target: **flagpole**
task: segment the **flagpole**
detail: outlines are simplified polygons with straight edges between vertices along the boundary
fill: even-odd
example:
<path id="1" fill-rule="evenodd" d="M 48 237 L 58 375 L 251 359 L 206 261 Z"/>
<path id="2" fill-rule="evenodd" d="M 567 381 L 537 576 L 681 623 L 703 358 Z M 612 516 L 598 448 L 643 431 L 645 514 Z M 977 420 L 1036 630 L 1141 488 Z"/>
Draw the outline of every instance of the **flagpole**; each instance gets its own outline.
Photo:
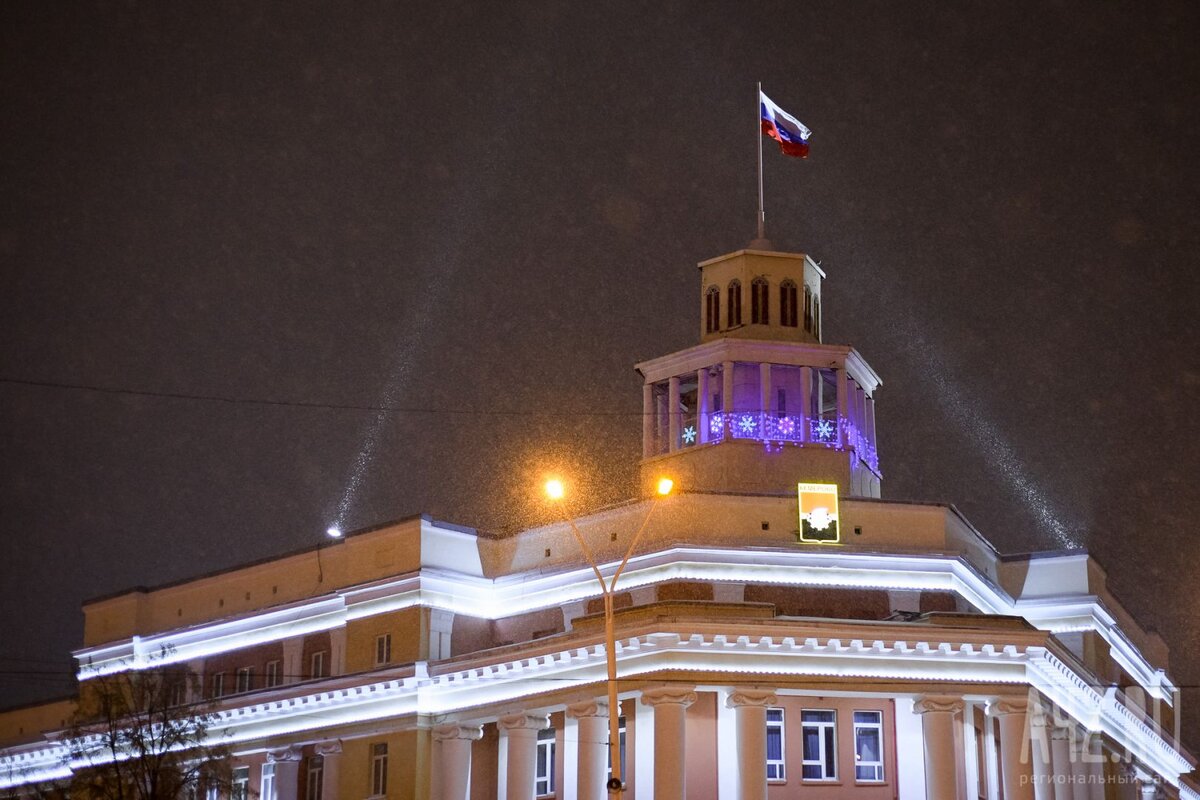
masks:
<path id="1" fill-rule="evenodd" d="M 756 100 L 756 138 L 758 149 L 758 204 L 757 227 L 757 240 L 765 240 L 765 221 L 763 175 L 763 166 L 762 143 L 763 136 L 761 128 L 761 82 L 757 82 Z"/>

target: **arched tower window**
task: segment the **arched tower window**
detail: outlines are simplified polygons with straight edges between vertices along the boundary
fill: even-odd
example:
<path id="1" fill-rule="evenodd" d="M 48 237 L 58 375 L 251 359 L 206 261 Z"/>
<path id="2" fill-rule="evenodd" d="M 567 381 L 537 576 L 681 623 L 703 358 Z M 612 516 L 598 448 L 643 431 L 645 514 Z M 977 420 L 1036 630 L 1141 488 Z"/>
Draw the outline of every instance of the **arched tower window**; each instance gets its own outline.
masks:
<path id="1" fill-rule="evenodd" d="M 813 329 L 811 329 L 819 342 L 821 339 L 821 318 L 819 298 L 814 297 L 813 302 Z"/>
<path id="2" fill-rule="evenodd" d="M 790 327 L 797 327 L 798 323 L 797 314 L 798 308 L 797 285 L 789 279 L 782 282 L 780 288 L 780 321 L 783 326 Z"/>
<path id="3" fill-rule="evenodd" d="M 719 290 L 717 286 L 713 285 L 708 288 L 705 295 L 705 327 L 707 333 L 712 333 L 717 331 L 720 327 L 719 314 Z"/>
<path id="4" fill-rule="evenodd" d="M 813 332 L 813 296 L 810 288 L 806 286 L 804 292 L 804 331 Z"/>
<path id="5" fill-rule="evenodd" d="M 769 295 L 769 285 L 765 278 L 760 277 L 754 279 L 752 283 L 752 324 L 769 324 L 769 309 L 768 305 Z"/>
<path id="6" fill-rule="evenodd" d="M 742 306 L 741 285 L 739 280 L 732 280 L 728 286 L 727 327 L 731 328 L 742 324 Z"/>

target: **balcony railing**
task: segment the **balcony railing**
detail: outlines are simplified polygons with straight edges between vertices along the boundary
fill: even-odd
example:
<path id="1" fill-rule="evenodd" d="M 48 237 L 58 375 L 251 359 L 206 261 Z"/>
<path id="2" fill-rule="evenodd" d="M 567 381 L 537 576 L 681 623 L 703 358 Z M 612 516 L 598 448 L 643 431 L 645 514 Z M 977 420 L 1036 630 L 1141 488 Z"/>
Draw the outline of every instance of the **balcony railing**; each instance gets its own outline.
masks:
<path id="1" fill-rule="evenodd" d="M 708 415 L 707 428 L 709 442 L 717 442 L 727 439 L 752 440 L 767 443 L 814 445 L 852 449 L 874 470 L 878 472 L 878 461 L 875 448 L 865 435 L 847 419 L 821 418 L 805 418 L 800 416 L 758 412 L 715 412 Z M 700 443 L 695 423 L 689 422 L 681 431 L 679 447 L 689 447 Z"/>

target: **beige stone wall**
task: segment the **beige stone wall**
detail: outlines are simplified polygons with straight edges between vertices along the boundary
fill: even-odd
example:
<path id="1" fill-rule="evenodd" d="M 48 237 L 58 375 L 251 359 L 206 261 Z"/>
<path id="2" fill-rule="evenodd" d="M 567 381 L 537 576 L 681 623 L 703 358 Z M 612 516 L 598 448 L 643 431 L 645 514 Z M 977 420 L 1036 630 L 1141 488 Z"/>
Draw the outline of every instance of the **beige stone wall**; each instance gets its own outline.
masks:
<path id="1" fill-rule="evenodd" d="M 70 723 L 76 707 L 75 700 L 67 699 L 26 706 L 0 712 L 0 746 L 37 741 L 41 740 L 45 732 L 60 730 Z"/>

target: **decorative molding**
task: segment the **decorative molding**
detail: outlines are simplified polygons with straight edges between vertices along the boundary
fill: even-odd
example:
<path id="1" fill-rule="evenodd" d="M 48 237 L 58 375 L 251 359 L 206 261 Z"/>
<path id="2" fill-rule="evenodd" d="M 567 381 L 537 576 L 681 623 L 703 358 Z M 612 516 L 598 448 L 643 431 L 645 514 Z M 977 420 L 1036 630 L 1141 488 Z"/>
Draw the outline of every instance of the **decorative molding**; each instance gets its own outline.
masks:
<path id="1" fill-rule="evenodd" d="M 735 688 L 726 698 L 726 708 L 747 707 L 769 707 L 778 705 L 779 701 L 775 690 L 769 689 L 745 688 Z"/>
<path id="2" fill-rule="evenodd" d="M 325 758 L 337 757 L 343 752 L 341 739 L 315 744 L 314 749 L 315 754 Z"/>
<path id="3" fill-rule="evenodd" d="M 549 716 L 545 714 L 514 714 L 500 717 L 497 722 L 498 728 L 505 733 L 518 730 L 531 730 L 538 731 L 550 728 Z"/>
<path id="4" fill-rule="evenodd" d="M 913 712 L 917 714 L 934 713 L 946 713 L 959 714 L 965 709 L 965 702 L 961 697 L 933 695 L 927 695 L 916 698 L 913 705 Z"/>
<path id="5" fill-rule="evenodd" d="M 483 737 L 482 725 L 440 725 L 433 728 L 432 733 L 434 741 L 459 740 L 477 741 Z"/>
<path id="6" fill-rule="evenodd" d="M 689 687 L 670 685 L 666 686 L 647 688 L 642 691 L 640 700 L 641 704 L 652 707 L 656 707 L 660 705 L 680 705 L 685 708 L 693 704 L 698 698 L 693 686 Z"/>
<path id="7" fill-rule="evenodd" d="M 302 758 L 302 751 L 298 748 L 290 747 L 280 749 L 267 751 L 266 758 L 267 763 L 290 762 L 299 762 Z"/>
<path id="8" fill-rule="evenodd" d="M 1001 716 L 1011 714 L 1027 714 L 1029 709 L 1030 704 L 1027 696 L 1013 696 L 996 698 L 988 703 L 987 710 L 988 714 L 996 716 Z"/>
<path id="9" fill-rule="evenodd" d="M 566 717 L 575 719 L 591 717 L 601 717 L 607 719 L 609 716 L 609 707 L 607 701 L 593 699 L 571 704 L 566 706 Z"/>

